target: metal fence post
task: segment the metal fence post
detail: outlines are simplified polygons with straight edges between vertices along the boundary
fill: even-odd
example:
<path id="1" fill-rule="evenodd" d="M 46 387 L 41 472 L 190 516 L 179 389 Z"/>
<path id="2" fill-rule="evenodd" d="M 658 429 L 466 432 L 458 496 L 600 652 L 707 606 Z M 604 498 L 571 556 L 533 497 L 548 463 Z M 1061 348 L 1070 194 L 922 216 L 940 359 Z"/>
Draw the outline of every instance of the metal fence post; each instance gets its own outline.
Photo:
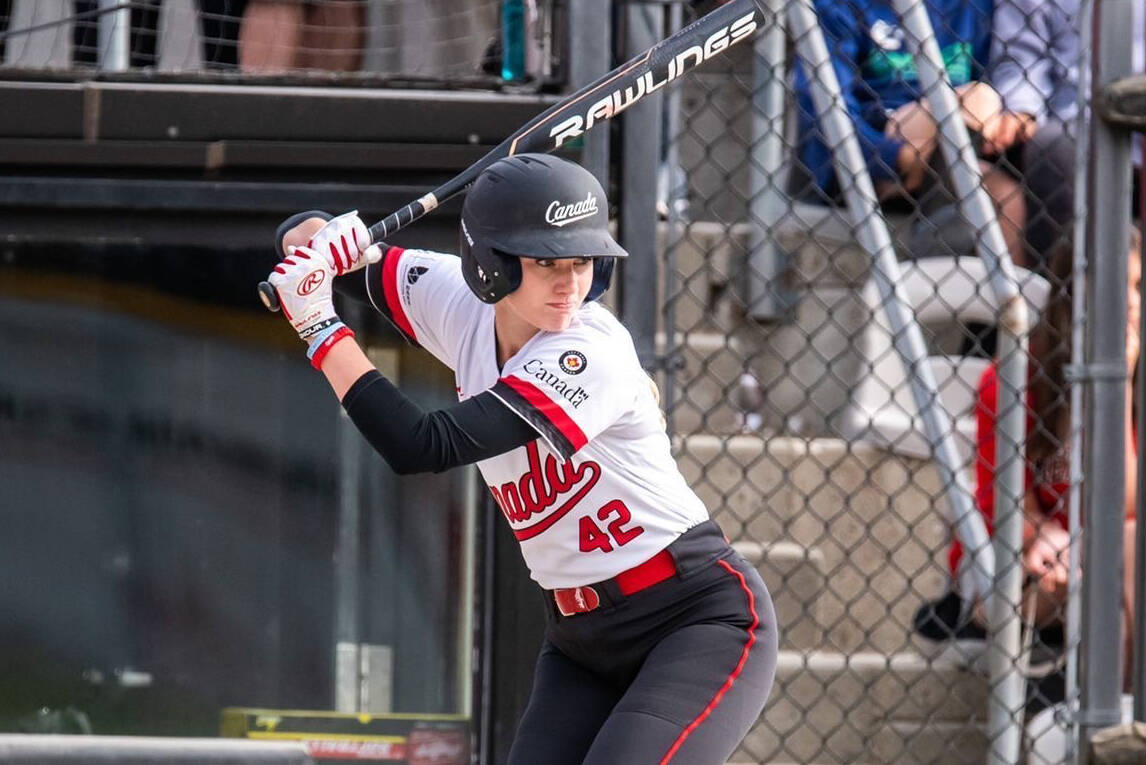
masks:
<path id="1" fill-rule="evenodd" d="M 1016 286 L 1014 271 L 994 209 L 981 183 L 979 168 L 954 90 L 947 79 L 943 61 L 926 8 L 914 0 L 894 0 L 913 52 L 922 87 L 941 132 L 940 143 L 962 215 L 976 233 L 977 250 L 990 275 L 990 286 L 1003 310 L 999 325 L 996 460 L 996 499 L 994 525 L 995 583 L 987 603 L 990 655 L 991 698 L 988 733 L 990 762 L 1001 765 L 1018 761 L 1021 744 L 1021 711 L 1024 705 L 1024 681 L 1017 665 L 1021 640 L 1021 621 L 1019 615 L 1023 576 L 1021 562 L 1022 543 L 1026 416 L 1027 359 L 1025 339 L 1028 329 L 1027 307 Z"/>
<path id="2" fill-rule="evenodd" d="M 108 10 L 119 4 L 118 0 L 100 0 L 101 15 L 98 24 L 98 46 L 97 59 L 102 70 L 109 71 L 127 71 L 129 65 L 131 10 L 126 6 L 116 10 Z"/>
<path id="3" fill-rule="evenodd" d="M 1089 154 L 1090 122 L 1087 108 L 1079 108 L 1076 120 L 1074 227 L 1072 277 L 1071 364 L 1081 364 L 1085 350 L 1085 302 L 1086 244 L 1083 234 L 1088 228 L 1088 180 L 1090 176 L 1087 160 Z M 1079 649 L 1082 629 L 1081 542 L 1079 533 L 1072 532 L 1070 540 L 1065 634 L 1067 645 L 1065 687 L 1065 698 L 1071 713 L 1066 762 L 1073 764 L 1078 762 L 1080 730 L 1078 723 L 1079 681 Z M 1070 450 L 1070 469 L 1071 481 L 1068 514 L 1068 528 L 1075 530 L 1081 529 L 1082 486 L 1077 477 L 1084 475 L 1083 430 L 1085 401 L 1083 385 L 1070 385 L 1070 442 L 1080 446 Z M 1093 32 L 1093 0 L 1082 0 L 1080 7 L 1079 95 L 1082 107 L 1090 90 L 1090 61 Z"/>
<path id="4" fill-rule="evenodd" d="M 934 404 L 938 397 L 934 375 L 924 360 L 926 353 L 924 338 L 906 308 L 907 300 L 902 293 L 900 271 L 886 223 L 879 208 L 871 179 L 864 162 L 854 128 L 844 108 L 839 84 L 811 0 L 799 0 L 788 5 L 788 16 L 791 32 L 797 43 L 797 51 L 809 73 L 814 103 L 827 143 L 833 147 L 833 163 L 845 194 L 849 216 L 858 240 L 873 261 L 873 276 L 878 286 L 897 349 L 910 376 L 911 389 L 947 495 L 946 518 L 970 555 L 973 580 L 979 593 L 990 593 L 995 569 L 993 550 L 981 515 L 976 509 L 956 452 L 949 415 Z"/>
<path id="5" fill-rule="evenodd" d="M 1084 436 L 1087 459 L 1084 551 L 1082 648 L 1085 657 L 1082 663 L 1080 724 L 1082 739 L 1087 741 L 1098 728 L 1120 722 L 1120 693 L 1123 675 L 1121 624 L 1123 511 L 1125 499 L 1125 444 L 1124 431 L 1126 399 L 1125 339 L 1127 302 L 1126 284 L 1130 205 L 1130 135 L 1099 119 L 1092 124 L 1093 180 L 1089 187 L 1093 224 L 1087 229 L 1088 269 L 1087 297 L 1089 332 L 1083 375 L 1090 385 L 1092 406 Z M 1130 73 L 1132 60 L 1132 0 L 1102 0 L 1096 5 L 1098 30 L 1092 82 L 1097 86 Z"/>
<path id="6" fill-rule="evenodd" d="M 359 712 L 361 703 L 360 685 L 361 629 L 361 582 L 362 484 L 364 453 L 362 438 L 344 410 L 339 407 L 337 425 L 338 472 L 338 517 L 334 555 L 334 598 L 333 611 L 335 654 L 334 661 L 334 710 L 341 712 Z M 358 326 L 364 313 L 359 306 L 343 306 L 343 314 Z"/>
<path id="7" fill-rule="evenodd" d="M 1138 74 L 1105 83 L 1095 95 L 1096 111 L 1108 126 L 1146 132 L 1146 74 Z M 1132 653 L 1134 666 L 1126 668 L 1131 672 L 1134 699 L 1133 718 L 1137 721 L 1146 721 L 1146 587 L 1135 587 L 1135 595 L 1131 608 L 1134 616 Z M 1146 451 L 1138 450 L 1136 470 L 1135 518 L 1146 518 L 1146 495 L 1140 489 L 1142 478 L 1146 473 Z M 1137 523 L 1134 545 L 1135 582 L 1139 579 L 1146 557 L 1146 524 Z M 1138 374 L 1134 391 L 1137 402 L 1146 401 L 1146 376 Z M 1138 434 L 1146 430 L 1146 413 L 1139 405 L 1136 424 Z M 1145 314 L 1140 313 L 1137 330 L 1140 338 L 1146 334 Z M 1128 380 L 1133 381 L 1137 370 L 1128 368 Z M 1142 293 L 1140 284 L 1138 297 L 1141 302 Z"/>
<path id="8" fill-rule="evenodd" d="M 786 301 L 778 293 L 784 259 L 771 234 L 777 224 L 787 212 L 784 132 L 786 47 L 783 5 L 780 0 L 767 0 L 770 21 L 756 39 L 753 59 L 752 124 L 752 142 L 750 154 L 750 185 L 749 218 L 753 224 L 749 238 L 748 311 L 753 318 L 760 320 L 776 319 L 784 313 Z"/>
<path id="9" fill-rule="evenodd" d="M 568 11 L 569 31 L 569 91 L 572 92 L 598 79 L 611 70 L 612 50 L 612 17 L 610 0 L 578 0 L 570 3 Z M 589 131 L 583 138 L 584 146 L 580 163 L 593 174 L 608 190 L 609 146 L 609 130 Z"/>
<path id="10" fill-rule="evenodd" d="M 661 156 L 661 125 L 663 97 L 659 93 L 649 95 L 625 111 L 622 129 L 623 164 L 621 168 L 622 200 L 620 227 L 621 243 L 631 255 L 622 264 L 621 318 L 631 334 L 641 365 L 650 370 L 656 362 L 655 339 L 657 313 L 656 266 L 656 175 Z M 661 6 L 632 4 L 626 7 L 626 57 L 634 56 L 650 48 L 663 37 L 664 11 Z"/>

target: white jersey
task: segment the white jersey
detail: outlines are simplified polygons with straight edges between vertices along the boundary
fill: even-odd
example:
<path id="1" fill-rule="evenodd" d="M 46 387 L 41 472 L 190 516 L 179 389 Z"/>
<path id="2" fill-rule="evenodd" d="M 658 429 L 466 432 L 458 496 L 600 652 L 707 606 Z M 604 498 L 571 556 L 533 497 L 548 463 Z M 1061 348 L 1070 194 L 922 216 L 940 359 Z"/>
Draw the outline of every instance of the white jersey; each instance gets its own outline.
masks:
<path id="1" fill-rule="evenodd" d="M 539 438 L 520 448 L 477 463 L 482 475 L 520 544 L 533 579 L 546 589 L 573 587 L 608 579 L 653 557 L 685 531 L 709 518 L 706 509 L 677 469 L 647 375 L 641 368 L 629 333 L 609 311 L 594 303 L 584 305 L 567 331 L 538 333 L 498 370 L 493 306 L 480 302 L 465 285 L 457 256 L 391 247 L 381 265 L 382 284 L 367 284 L 372 301 L 412 341 L 425 348 L 454 371 L 460 401 L 488 390 L 537 431 Z"/>

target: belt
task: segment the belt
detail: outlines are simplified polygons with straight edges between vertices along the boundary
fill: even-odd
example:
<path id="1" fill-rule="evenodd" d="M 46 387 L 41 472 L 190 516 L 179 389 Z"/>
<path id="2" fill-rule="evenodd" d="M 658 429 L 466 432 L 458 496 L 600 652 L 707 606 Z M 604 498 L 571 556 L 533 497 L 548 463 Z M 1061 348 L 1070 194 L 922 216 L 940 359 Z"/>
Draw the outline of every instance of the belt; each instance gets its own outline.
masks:
<path id="1" fill-rule="evenodd" d="M 673 557 L 666 548 L 645 562 L 618 574 L 612 581 L 623 596 L 631 595 L 674 576 L 677 570 Z M 602 583 L 597 585 L 588 585 L 570 588 L 554 589 L 552 593 L 559 612 L 565 616 L 592 611 L 600 606 L 601 599 L 597 589 Z"/>

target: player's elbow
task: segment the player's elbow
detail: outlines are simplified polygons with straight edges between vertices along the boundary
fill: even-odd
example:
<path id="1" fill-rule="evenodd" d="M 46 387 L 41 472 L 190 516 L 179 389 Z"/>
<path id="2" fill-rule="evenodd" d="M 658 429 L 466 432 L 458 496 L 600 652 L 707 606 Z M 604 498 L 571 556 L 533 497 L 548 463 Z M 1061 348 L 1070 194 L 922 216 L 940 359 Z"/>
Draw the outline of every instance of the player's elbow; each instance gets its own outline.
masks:
<path id="1" fill-rule="evenodd" d="M 423 464 L 421 460 L 412 459 L 408 456 L 386 455 L 386 461 L 394 473 L 401 476 L 413 475 L 421 473 L 430 472 L 430 468 Z"/>

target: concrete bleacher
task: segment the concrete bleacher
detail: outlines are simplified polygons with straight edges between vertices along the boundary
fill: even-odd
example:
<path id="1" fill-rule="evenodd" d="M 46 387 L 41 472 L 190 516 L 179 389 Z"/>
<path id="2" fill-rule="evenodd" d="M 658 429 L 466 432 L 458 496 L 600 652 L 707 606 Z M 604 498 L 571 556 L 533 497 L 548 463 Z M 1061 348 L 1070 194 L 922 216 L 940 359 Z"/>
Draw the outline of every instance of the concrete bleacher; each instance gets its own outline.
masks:
<path id="1" fill-rule="evenodd" d="M 690 324 L 679 323 L 675 335 L 685 362 L 676 377 L 670 402 L 679 466 L 737 548 L 758 567 L 774 598 L 781 637 L 781 652 L 776 683 L 767 710 L 731 762 L 737 764 L 983 762 L 987 680 L 975 667 L 977 656 L 949 653 L 940 657 L 911 631 L 912 616 L 920 604 L 944 592 L 948 533 L 940 508 L 944 489 L 930 460 L 896 452 L 871 440 L 838 438 L 826 433 L 790 434 L 775 425 L 758 433 L 737 433 L 738 412 L 730 397 L 744 364 L 767 364 L 772 349 L 770 332 L 801 330 L 736 325 L 735 311 L 717 304 L 731 297 L 718 283 L 725 278 L 718 247 L 714 259 L 703 257 L 704 237 L 693 230 L 692 254 L 678 259 L 679 282 L 711 302 L 680 311 Z M 693 229 L 715 231 L 721 227 L 701 223 Z"/>
<path id="2" fill-rule="evenodd" d="M 682 107 L 687 125 L 678 149 L 689 177 L 693 222 L 660 225 L 660 245 L 671 255 L 668 306 L 660 343 L 681 355 L 666 402 L 680 468 L 734 544 L 760 571 L 774 598 L 782 643 L 776 682 L 765 712 L 730 761 L 731 765 L 984 763 L 988 684 L 980 651 L 973 645 L 934 646 L 913 633 L 912 620 L 917 607 L 945 592 L 948 531 L 943 514 L 944 488 L 919 434 L 921 426 L 871 280 L 870 257 L 859 248 L 841 211 L 815 210 L 794 203 L 772 238 L 785 256 L 780 286 L 794 302 L 784 316 L 763 324 L 746 315 L 747 264 L 752 226 L 747 208 L 751 185 L 745 155 L 751 80 L 745 50 L 683 83 Z M 953 323 L 971 320 L 957 300 L 943 326 L 942 306 L 920 302 L 942 402 L 953 415 L 959 451 L 969 459 L 974 435 L 973 388 L 987 361 L 952 356 Z M 736 381 L 747 370 L 761 383 L 763 428 L 743 433 L 744 416 L 736 405 Z M 908 274 L 908 279 L 935 280 L 939 263 L 961 265 L 946 256 Z M 980 263 L 963 258 L 963 291 L 983 276 Z M 897 243 L 908 239 L 909 219 L 892 219 L 890 232 Z M 977 308 L 991 309 L 989 290 L 984 282 Z M 1034 285 L 1033 304 L 1045 299 L 1045 285 Z"/>

